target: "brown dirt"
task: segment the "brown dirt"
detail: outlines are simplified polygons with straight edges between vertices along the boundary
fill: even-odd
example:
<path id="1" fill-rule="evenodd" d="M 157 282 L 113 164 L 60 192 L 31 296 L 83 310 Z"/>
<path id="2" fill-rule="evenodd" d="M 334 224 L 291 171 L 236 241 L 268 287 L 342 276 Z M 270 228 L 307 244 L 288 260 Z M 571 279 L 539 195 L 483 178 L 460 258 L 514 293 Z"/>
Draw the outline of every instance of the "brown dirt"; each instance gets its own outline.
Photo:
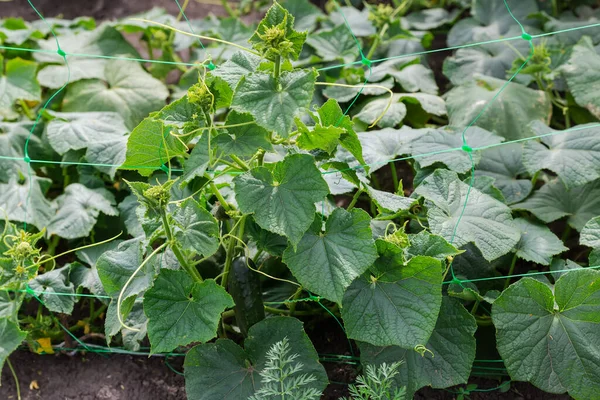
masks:
<path id="1" fill-rule="evenodd" d="M 19 350 L 10 357 L 20 381 L 22 400 L 182 400 L 186 399 L 183 376 L 178 375 L 168 369 L 163 358 L 125 355 L 112 355 L 105 357 L 94 354 L 71 356 L 63 355 L 39 355 Z M 15 384 L 8 368 L 4 368 L 2 375 L 2 387 L 0 387 L 0 399 L 16 400 Z M 170 360 L 173 367 L 180 371 L 182 360 Z M 30 385 L 36 380 L 39 389 L 31 389 Z"/>

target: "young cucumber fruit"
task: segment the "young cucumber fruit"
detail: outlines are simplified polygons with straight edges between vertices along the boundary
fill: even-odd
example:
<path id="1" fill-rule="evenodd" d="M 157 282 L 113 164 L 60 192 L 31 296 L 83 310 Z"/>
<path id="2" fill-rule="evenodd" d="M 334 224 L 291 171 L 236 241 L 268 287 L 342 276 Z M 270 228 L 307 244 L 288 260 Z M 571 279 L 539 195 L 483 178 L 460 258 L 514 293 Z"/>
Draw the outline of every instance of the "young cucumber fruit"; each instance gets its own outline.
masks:
<path id="1" fill-rule="evenodd" d="M 244 257 L 240 257 L 233 261 L 229 274 L 228 283 L 229 292 L 235 303 L 235 308 L 234 308 L 237 324 L 243 334 L 247 335 L 248 330 L 251 326 L 265 318 L 265 314 L 259 275 L 248 267 L 247 263 L 255 269 L 253 261 Z"/>

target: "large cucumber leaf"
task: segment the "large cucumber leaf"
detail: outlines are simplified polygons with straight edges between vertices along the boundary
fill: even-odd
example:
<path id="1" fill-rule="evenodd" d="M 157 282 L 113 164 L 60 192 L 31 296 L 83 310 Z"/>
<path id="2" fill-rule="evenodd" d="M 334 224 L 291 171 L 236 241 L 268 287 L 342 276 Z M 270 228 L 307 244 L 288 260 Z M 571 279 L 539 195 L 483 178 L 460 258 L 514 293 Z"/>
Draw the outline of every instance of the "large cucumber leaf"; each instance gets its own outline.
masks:
<path id="1" fill-rule="evenodd" d="M 562 275 L 557 281 L 553 291 L 548 285 L 532 278 L 524 278 L 512 285 L 493 303 L 492 318 L 497 331 L 497 346 L 512 380 L 527 381 L 548 392 L 555 393 L 567 392 L 576 399 L 597 399 L 600 392 L 600 314 L 598 310 L 600 306 L 600 272 L 592 270 L 578 269 Z"/>

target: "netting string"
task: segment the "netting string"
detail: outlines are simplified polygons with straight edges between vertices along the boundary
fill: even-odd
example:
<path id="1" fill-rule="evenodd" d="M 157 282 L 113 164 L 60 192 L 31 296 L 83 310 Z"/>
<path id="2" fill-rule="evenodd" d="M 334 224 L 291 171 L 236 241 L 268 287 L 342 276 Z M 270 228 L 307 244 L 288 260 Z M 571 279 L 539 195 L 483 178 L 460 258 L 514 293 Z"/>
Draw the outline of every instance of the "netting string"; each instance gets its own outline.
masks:
<path id="1" fill-rule="evenodd" d="M 521 35 L 503 38 L 477 42 L 461 45 L 441 48 L 410 53 L 378 59 L 370 60 L 372 64 L 377 64 L 386 61 L 416 56 L 426 55 L 438 52 L 449 51 L 484 45 L 512 41 L 522 39 Z M 81 53 L 73 53 L 65 51 L 65 55 L 74 57 L 87 58 L 94 58 L 109 59 L 150 63 L 176 65 L 182 66 L 197 67 L 200 63 L 181 62 L 130 57 L 104 55 Z M 586 29 L 600 27 L 600 23 L 596 23 L 587 25 L 532 35 L 531 38 L 536 39 L 553 35 Z M 34 49 L 15 46 L 9 46 L 1 45 L 0 50 L 22 51 L 25 52 L 54 54 L 55 51 L 44 49 Z M 326 71 L 350 66 L 361 65 L 363 61 L 358 61 L 319 68 L 316 71 Z"/>

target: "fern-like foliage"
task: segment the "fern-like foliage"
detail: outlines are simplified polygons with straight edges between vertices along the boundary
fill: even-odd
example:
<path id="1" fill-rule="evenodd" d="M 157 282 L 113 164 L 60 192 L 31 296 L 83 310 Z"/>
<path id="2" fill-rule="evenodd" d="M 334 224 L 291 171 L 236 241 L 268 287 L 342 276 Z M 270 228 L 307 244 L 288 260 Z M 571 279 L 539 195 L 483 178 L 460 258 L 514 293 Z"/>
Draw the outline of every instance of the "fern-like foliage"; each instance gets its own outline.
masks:
<path id="1" fill-rule="evenodd" d="M 309 374 L 304 374 L 298 375 L 302 370 L 304 366 L 301 362 L 294 362 L 300 356 L 297 354 L 290 355 L 291 350 L 287 336 L 284 339 L 274 344 L 267 353 L 267 360 L 265 368 L 260 373 L 262 384 L 261 388 L 252 396 L 247 400 L 318 400 L 322 394 L 318 390 L 306 386 L 315 381 L 316 377 Z"/>
<path id="2" fill-rule="evenodd" d="M 351 397 L 348 399 L 343 398 L 339 400 L 405 400 L 406 396 L 406 388 L 404 387 L 393 389 L 394 384 L 393 379 L 397 374 L 402 362 L 397 362 L 390 364 L 383 363 L 378 367 L 371 365 L 367 365 L 365 374 L 357 377 L 357 384 L 348 386 Z"/>

